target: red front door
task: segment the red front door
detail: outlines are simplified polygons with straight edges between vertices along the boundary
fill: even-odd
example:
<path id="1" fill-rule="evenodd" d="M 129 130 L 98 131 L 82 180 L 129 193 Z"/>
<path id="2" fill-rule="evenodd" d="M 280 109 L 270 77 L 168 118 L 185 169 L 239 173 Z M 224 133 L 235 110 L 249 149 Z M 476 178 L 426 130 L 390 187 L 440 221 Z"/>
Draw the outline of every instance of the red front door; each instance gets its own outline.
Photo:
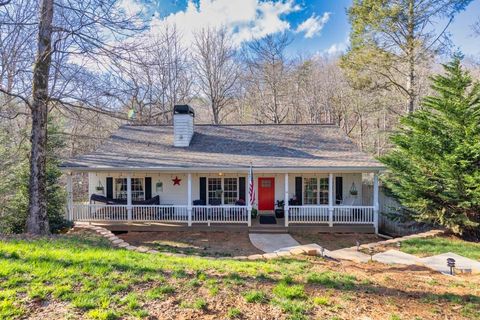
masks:
<path id="1" fill-rule="evenodd" d="M 258 178 L 258 210 L 274 210 L 275 195 L 274 182 L 274 178 L 266 178 L 260 177 L 262 178 Z"/>

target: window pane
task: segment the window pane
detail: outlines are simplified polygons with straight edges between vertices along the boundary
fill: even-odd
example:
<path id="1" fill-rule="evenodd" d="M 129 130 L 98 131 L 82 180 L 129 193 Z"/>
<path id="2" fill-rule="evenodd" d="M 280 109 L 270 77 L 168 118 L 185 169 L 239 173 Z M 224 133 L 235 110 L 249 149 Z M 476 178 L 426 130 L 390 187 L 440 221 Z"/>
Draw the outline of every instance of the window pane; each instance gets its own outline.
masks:
<path id="1" fill-rule="evenodd" d="M 328 187 L 329 179 L 327 178 L 320 178 L 320 190 L 319 194 L 320 200 L 320 204 L 328 204 L 328 193 L 329 185 Z"/>
<path id="2" fill-rule="evenodd" d="M 221 190 L 221 178 L 208 178 L 208 203 L 211 204 L 221 203 L 222 195 Z"/>
<path id="3" fill-rule="evenodd" d="M 238 182 L 237 178 L 224 178 L 224 204 L 235 204 L 238 198 Z"/>
<path id="4" fill-rule="evenodd" d="M 317 189 L 317 178 L 305 178 L 304 181 L 304 204 L 308 205 L 309 204 L 317 204 L 317 194 L 318 190 Z"/>
<path id="5" fill-rule="evenodd" d="M 139 201 L 145 199 L 144 194 L 144 190 L 143 186 L 144 180 L 143 178 L 132 178 L 131 181 L 132 197 L 132 201 Z M 127 200 L 127 178 L 115 178 L 115 199 Z"/>

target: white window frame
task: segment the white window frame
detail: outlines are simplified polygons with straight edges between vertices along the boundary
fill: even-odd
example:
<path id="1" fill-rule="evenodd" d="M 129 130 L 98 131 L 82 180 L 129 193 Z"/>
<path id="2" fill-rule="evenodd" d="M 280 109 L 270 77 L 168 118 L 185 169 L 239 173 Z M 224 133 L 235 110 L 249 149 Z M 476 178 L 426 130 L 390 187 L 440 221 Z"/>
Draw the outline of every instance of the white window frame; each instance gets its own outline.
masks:
<path id="1" fill-rule="evenodd" d="M 320 180 L 323 179 L 327 179 L 327 201 L 328 199 L 328 176 L 322 175 L 302 175 L 302 197 L 301 201 L 302 205 L 313 205 L 326 206 L 329 204 L 327 203 L 321 204 L 320 201 L 320 192 L 321 194 L 320 185 Z M 315 204 L 305 204 L 305 179 L 307 179 L 308 178 L 316 178 L 317 180 L 317 203 Z"/>
<path id="2" fill-rule="evenodd" d="M 131 183 L 132 191 L 132 201 L 144 201 L 145 199 L 145 178 L 143 177 L 132 177 Z M 127 191 L 122 192 L 117 190 L 117 180 L 123 179 L 122 180 L 126 181 L 127 178 L 123 177 L 115 177 L 114 180 L 114 197 L 115 199 L 119 199 L 126 200 L 127 198 Z M 140 181 L 141 191 L 135 191 L 134 188 L 135 183 L 134 182 L 135 179 L 139 179 L 137 180 Z"/>
<path id="3" fill-rule="evenodd" d="M 207 199 L 206 204 L 209 205 L 210 201 L 210 182 L 209 184 L 210 179 L 220 179 L 221 183 L 221 188 L 222 192 L 221 197 L 221 205 L 225 205 L 225 195 L 224 197 L 225 189 L 225 179 L 235 179 L 236 181 L 236 198 L 237 198 L 236 202 L 239 198 L 240 193 L 239 186 L 239 177 L 228 177 L 222 176 L 224 177 L 207 177 Z M 235 205 L 233 204 L 227 204 L 230 205 Z"/>

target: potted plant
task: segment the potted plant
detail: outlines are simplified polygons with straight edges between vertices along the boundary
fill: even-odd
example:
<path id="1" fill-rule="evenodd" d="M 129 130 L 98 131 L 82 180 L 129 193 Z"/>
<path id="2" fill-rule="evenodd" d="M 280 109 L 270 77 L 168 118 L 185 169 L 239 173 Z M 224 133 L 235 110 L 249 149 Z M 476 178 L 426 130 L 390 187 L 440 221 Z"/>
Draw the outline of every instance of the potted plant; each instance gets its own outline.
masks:
<path id="1" fill-rule="evenodd" d="M 251 215 L 252 219 L 255 219 L 257 217 L 258 213 L 257 209 L 253 208 L 251 210 Z"/>
<path id="2" fill-rule="evenodd" d="M 276 203 L 277 209 L 275 209 L 275 214 L 276 218 L 284 218 L 285 212 L 284 213 L 285 201 L 283 200 L 277 200 Z"/>
<path id="3" fill-rule="evenodd" d="M 100 182 L 96 187 L 97 194 L 98 193 L 103 195 L 104 193 L 104 188 L 102 184 Z"/>
<path id="4" fill-rule="evenodd" d="M 352 185 L 350 189 L 350 195 L 355 196 L 359 195 L 358 194 L 358 192 L 356 188 L 355 183 L 352 183 Z"/>

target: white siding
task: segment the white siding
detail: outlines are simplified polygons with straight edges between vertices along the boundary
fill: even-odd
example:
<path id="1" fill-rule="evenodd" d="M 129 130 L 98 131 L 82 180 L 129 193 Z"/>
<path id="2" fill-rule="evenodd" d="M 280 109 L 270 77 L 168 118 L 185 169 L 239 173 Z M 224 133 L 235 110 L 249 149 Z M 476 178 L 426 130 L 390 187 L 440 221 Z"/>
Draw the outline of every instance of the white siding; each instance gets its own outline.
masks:
<path id="1" fill-rule="evenodd" d="M 161 204 L 187 205 L 187 173 L 174 173 L 170 174 L 162 173 L 146 173 L 132 173 L 132 177 L 152 177 L 152 196 L 159 195 Z M 344 205 L 372 205 L 369 203 L 362 203 L 362 173 L 338 173 L 333 176 L 343 176 L 343 189 Z M 284 173 L 275 174 L 254 172 L 254 178 L 256 197 L 256 201 L 254 207 L 258 207 L 258 177 L 273 177 L 275 180 L 275 201 L 284 199 Z M 106 195 L 106 178 L 111 177 L 115 178 L 122 177 L 126 177 L 128 173 L 112 173 L 89 173 L 89 194 L 94 194 L 99 181 L 104 188 L 104 195 Z M 192 200 L 200 199 L 199 182 L 199 177 L 219 177 L 219 173 L 192 173 Z M 328 174 L 311 174 L 291 173 L 289 176 L 289 199 L 295 195 L 295 177 L 328 177 Z M 247 171 L 245 174 L 231 174 L 225 173 L 222 177 L 246 177 L 246 194 L 248 189 Z M 350 195 L 350 189 L 354 181 L 358 193 L 357 197 Z M 176 176 L 181 179 L 180 186 L 174 186 L 172 181 Z M 157 182 L 163 182 L 163 191 L 157 191 L 156 186 Z"/>

